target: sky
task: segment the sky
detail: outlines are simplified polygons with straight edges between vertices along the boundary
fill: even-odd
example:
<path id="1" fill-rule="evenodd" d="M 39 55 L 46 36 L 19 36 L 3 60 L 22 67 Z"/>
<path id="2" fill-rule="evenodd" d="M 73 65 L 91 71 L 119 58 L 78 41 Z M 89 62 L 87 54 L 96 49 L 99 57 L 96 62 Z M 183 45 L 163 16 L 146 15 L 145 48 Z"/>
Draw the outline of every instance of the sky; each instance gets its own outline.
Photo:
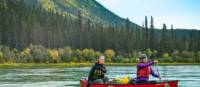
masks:
<path id="1" fill-rule="evenodd" d="M 156 28 L 162 28 L 163 23 L 165 23 L 168 27 L 169 29 L 172 24 L 173 24 L 175 29 L 176 28 L 196 29 L 200 30 L 200 0 L 95 0 L 97 1 L 105 7 L 111 11 L 119 16 L 124 18 L 128 18 L 133 22 L 137 24 L 142 25 L 142 24 L 144 21 L 145 16 L 148 16 L 148 21 L 150 24 L 150 17 L 153 16 L 154 20 L 154 24 Z"/>

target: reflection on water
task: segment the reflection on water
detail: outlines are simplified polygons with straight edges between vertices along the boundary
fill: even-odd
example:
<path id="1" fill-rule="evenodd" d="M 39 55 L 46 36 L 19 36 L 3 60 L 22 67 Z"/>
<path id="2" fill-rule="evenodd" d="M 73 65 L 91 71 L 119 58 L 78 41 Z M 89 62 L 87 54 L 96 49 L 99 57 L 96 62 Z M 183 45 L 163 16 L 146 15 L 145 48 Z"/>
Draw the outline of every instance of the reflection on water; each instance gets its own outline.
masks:
<path id="1" fill-rule="evenodd" d="M 79 80 L 84 77 L 87 77 L 90 67 L 78 67 L 76 68 L 57 68 L 59 69 L 54 68 L 36 69 L 0 69 L 0 87 L 39 87 L 37 86 L 44 87 L 79 87 Z M 200 77 L 200 66 L 196 65 L 189 65 L 185 66 L 159 66 L 158 68 L 163 80 L 179 80 L 179 87 L 199 87 Z M 136 70 L 134 66 L 121 67 L 121 66 L 113 66 L 111 67 L 107 67 L 108 71 L 107 76 L 111 78 L 127 76 L 135 78 L 133 77 L 137 76 L 134 74 Z M 155 78 L 151 77 L 152 80 L 156 80 Z M 155 68 L 156 70 L 156 67 L 152 67 Z"/>

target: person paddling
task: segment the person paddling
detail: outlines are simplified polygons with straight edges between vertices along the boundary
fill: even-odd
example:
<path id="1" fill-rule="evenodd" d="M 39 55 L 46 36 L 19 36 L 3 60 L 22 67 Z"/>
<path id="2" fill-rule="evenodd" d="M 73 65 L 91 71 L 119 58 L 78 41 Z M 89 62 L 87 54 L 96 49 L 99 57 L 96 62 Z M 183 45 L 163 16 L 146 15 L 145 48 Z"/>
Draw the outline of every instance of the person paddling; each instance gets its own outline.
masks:
<path id="1" fill-rule="evenodd" d="M 140 61 L 137 65 L 137 74 L 136 83 L 145 83 L 149 81 L 149 78 L 151 74 L 152 76 L 160 79 L 160 76 L 159 75 L 154 72 L 156 71 L 153 71 L 151 67 L 152 65 L 158 63 L 153 61 L 148 62 L 147 57 L 147 55 L 146 54 L 142 54 L 140 58 Z"/>
<path id="2" fill-rule="evenodd" d="M 93 66 L 90 71 L 88 78 L 88 83 L 87 87 L 89 87 L 91 83 L 96 83 L 101 84 L 108 83 L 108 79 L 109 78 L 105 77 L 105 73 L 107 72 L 105 65 L 104 67 L 105 60 L 105 56 L 101 55 L 102 56 L 99 56 L 98 60 Z"/>

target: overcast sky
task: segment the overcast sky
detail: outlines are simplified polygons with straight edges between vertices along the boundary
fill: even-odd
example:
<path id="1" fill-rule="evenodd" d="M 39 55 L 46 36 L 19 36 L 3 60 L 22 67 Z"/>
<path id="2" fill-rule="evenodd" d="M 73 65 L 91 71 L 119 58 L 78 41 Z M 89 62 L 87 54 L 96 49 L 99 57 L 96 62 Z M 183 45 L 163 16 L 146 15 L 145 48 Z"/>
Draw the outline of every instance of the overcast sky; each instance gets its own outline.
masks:
<path id="1" fill-rule="evenodd" d="M 156 28 L 161 28 L 163 23 L 166 23 L 168 27 L 169 28 L 171 24 L 173 24 L 175 28 L 185 28 L 200 29 L 200 0 L 95 0 L 98 1 L 100 3 L 105 7 L 113 12 L 119 16 L 124 18 L 128 18 L 133 22 L 137 24 L 142 25 L 142 22 L 144 22 L 144 16 L 148 16 L 149 22 L 151 14 L 154 18 L 154 24 Z"/>

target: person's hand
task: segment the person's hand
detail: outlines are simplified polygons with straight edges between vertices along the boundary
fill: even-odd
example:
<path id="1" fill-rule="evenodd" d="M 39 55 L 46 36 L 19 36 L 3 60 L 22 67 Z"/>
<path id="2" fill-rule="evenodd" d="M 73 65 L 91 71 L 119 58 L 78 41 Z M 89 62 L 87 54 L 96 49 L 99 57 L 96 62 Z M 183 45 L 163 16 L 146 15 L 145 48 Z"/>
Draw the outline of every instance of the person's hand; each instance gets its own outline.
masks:
<path id="1" fill-rule="evenodd" d="M 102 67 L 101 66 L 97 66 L 97 68 L 95 69 L 101 70 Z"/>
<path id="2" fill-rule="evenodd" d="M 158 77 L 159 80 L 161 80 L 161 77 Z"/>
<path id="3" fill-rule="evenodd" d="M 155 59 L 154 64 L 158 64 L 158 60 L 156 60 Z"/>

